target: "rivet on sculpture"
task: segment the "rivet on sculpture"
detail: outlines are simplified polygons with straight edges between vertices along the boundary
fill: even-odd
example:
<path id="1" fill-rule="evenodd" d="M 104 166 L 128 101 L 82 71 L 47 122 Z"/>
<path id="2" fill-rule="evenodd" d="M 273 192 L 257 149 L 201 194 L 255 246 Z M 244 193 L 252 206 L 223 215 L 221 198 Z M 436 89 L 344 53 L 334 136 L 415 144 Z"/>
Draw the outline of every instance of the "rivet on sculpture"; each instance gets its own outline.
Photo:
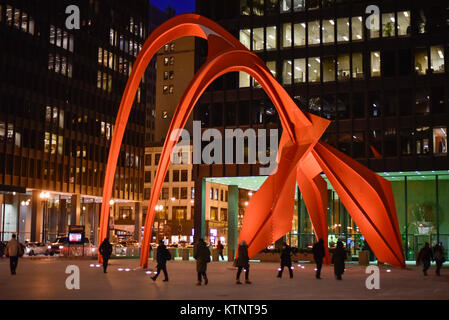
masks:
<path id="1" fill-rule="evenodd" d="M 208 40 L 208 57 L 205 63 L 197 72 L 185 91 L 175 111 L 163 148 L 153 184 L 145 222 L 144 236 L 141 245 L 140 267 L 146 268 L 148 263 L 150 243 L 155 210 L 170 160 L 170 155 L 178 139 L 169 139 L 173 131 L 184 127 L 196 103 L 208 86 L 217 78 L 229 72 L 246 72 L 260 84 L 277 109 L 283 129 L 277 159 L 278 164 L 277 171 L 271 174 L 251 199 L 245 212 L 239 240 L 246 240 L 249 246 L 249 256 L 253 256 L 286 234 L 291 230 L 294 210 L 295 186 L 297 182 L 303 196 L 317 239 L 322 238 L 325 243 L 327 263 L 329 259 L 327 240 L 328 225 L 327 216 L 327 186 L 320 174 L 324 173 L 379 260 L 400 267 L 405 265 L 391 183 L 339 151 L 319 141 L 330 122 L 320 117 L 301 111 L 281 85 L 275 79 L 262 60 L 250 51 L 228 32 L 213 21 L 195 14 L 184 14 L 171 19 L 160 26 L 149 36 L 136 60 L 121 101 L 112 138 L 104 182 L 100 224 L 100 244 L 107 235 L 109 206 L 120 148 L 130 112 L 139 84 L 151 59 L 165 44 L 185 36 L 195 36 Z"/>

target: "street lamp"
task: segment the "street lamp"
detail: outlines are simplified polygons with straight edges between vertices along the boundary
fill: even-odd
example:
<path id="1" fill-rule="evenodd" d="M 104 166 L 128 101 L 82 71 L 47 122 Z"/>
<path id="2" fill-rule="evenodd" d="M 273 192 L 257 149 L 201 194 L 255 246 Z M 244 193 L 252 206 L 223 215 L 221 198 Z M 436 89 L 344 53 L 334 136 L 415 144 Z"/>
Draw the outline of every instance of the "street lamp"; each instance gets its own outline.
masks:
<path id="1" fill-rule="evenodd" d="M 50 197 L 50 193 L 48 192 L 43 192 L 43 190 L 40 194 L 40 198 L 44 201 L 44 205 L 43 224 L 43 230 L 42 237 L 43 243 L 46 243 L 47 239 L 48 215 L 48 211 L 47 213 L 48 207 L 48 200 Z"/>

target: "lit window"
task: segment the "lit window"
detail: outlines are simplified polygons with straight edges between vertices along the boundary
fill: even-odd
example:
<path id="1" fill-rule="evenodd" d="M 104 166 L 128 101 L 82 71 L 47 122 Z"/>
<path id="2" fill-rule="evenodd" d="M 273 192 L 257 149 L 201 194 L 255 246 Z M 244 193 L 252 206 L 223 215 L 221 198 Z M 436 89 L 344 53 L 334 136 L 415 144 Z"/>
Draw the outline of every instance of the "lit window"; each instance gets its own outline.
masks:
<path id="1" fill-rule="evenodd" d="M 331 20 L 324 19 L 322 23 L 323 23 L 322 29 L 323 37 L 323 43 L 332 43 L 335 41 L 334 34 L 335 25 L 335 21 L 331 19 Z"/>
<path id="2" fill-rule="evenodd" d="M 398 12 L 397 15 L 398 20 L 397 29 L 398 36 L 401 36 L 410 35 L 411 31 L 410 15 L 410 11 L 404 11 L 402 12 Z"/>
<path id="3" fill-rule="evenodd" d="M 168 85 L 164 85 L 163 88 L 163 94 L 167 94 L 169 89 L 169 86 Z"/>
<path id="4" fill-rule="evenodd" d="M 370 34 L 370 38 L 378 38 L 380 35 L 380 15 L 377 15 L 373 14 L 373 15 L 369 17 L 368 23 L 370 23 L 369 26 Z"/>
<path id="5" fill-rule="evenodd" d="M 305 5 L 305 0 L 293 0 L 293 8 L 295 12 L 302 11 L 304 11 L 306 6 Z"/>
<path id="6" fill-rule="evenodd" d="M 338 56 L 337 63 L 337 68 L 338 80 L 341 81 L 348 80 L 350 77 L 350 55 L 348 54 L 343 54 Z"/>
<path id="7" fill-rule="evenodd" d="M 297 83 L 302 83 L 306 82 L 306 66 L 305 68 L 306 63 L 304 58 L 300 59 L 295 59 L 294 62 L 294 82 Z"/>
<path id="8" fill-rule="evenodd" d="M 320 62 L 321 62 L 319 57 L 310 57 L 308 60 L 308 81 L 311 82 L 320 82 L 321 78 L 320 71 Z"/>
<path id="9" fill-rule="evenodd" d="M 363 67 L 363 57 L 362 53 L 353 53 L 352 56 L 352 66 L 353 78 L 356 79 L 360 78 L 360 79 L 364 78 Z"/>
<path id="10" fill-rule="evenodd" d="M 383 14 L 382 15 L 382 37 L 393 37 L 395 34 L 395 20 L 394 13 L 385 13 Z"/>
<path id="11" fill-rule="evenodd" d="M 240 71 L 239 74 L 239 87 L 241 88 L 245 87 L 249 87 L 250 85 L 251 79 L 249 74 Z"/>
<path id="12" fill-rule="evenodd" d="M 263 50 L 264 46 L 264 28 L 256 28 L 254 29 L 253 30 L 253 43 L 252 50 L 254 51 L 258 51 Z"/>
<path id="13" fill-rule="evenodd" d="M 253 0 L 253 14 L 257 16 L 263 16 L 264 14 L 264 0 Z"/>
<path id="14" fill-rule="evenodd" d="M 169 63 L 169 58 L 168 57 L 164 57 L 164 64 L 166 67 Z"/>
<path id="15" fill-rule="evenodd" d="M 266 64 L 268 68 L 271 72 L 274 77 L 276 77 L 276 61 L 270 61 L 266 63 Z"/>
<path id="16" fill-rule="evenodd" d="M 239 37 L 240 42 L 244 45 L 250 50 L 251 50 L 250 46 L 251 42 L 251 38 L 250 34 L 251 30 L 249 29 L 243 29 L 245 30 L 240 30 Z"/>
<path id="17" fill-rule="evenodd" d="M 335 58 L 333 57 L 323 57 L 323 82 L 328 82 L 335 81 Z"/>
<path id="18" fill-rule="evenodd" d="M 418 48 L 415 53 L 415 72 L 419 75 L 424 75 L 427 73 L 428 67 L 428 60 L 427 49 L 425 48 Z"/>
<path id="19" fill-rule="evenodd" d="M 381 64 L 381 59 L 379 50 L 374 52 L 371 52 L 371 77 L 377 77 L 381 75 L 381 68 L 380 70 Z"/>
<path id="20" fill-rule="evenodd" d="M 174 63 L 174 59 L 175 61 L 174 57 L 170 57 L 170 65 L 173 65 Z"/>
<path id="21" fill-rule="evenodd" d="M 291 47 L 292 45 L 292 27 L 291 23 L 284 23 L 283 26 L 283 30 L 282 45 L 284 48 L 287 47 Z"/>
<path id="22" fill-rule="evenodd" d="M 363 40 L 363 26 L 362 17 L 360 16 L 356 17 L 352 17 L 351 21 L 352 25 L 352 41 L 358 41 Z"/>
<path id="23" fill-rule="evenodd" d="M 283 84 L 284 84 L 288 85 L 292 83 L 292 60 L 284 60 L 283 63 L 283 67 L 282 78 Z"/>
<path id="24" fill-rule="evenodd" d="M 294 46 L 305 46 L 306 44 L 306 24 L 304 23 L 297 23 L 299 24 L 294 24 Z"/>
<path id="25" fill-rule="evenodd" d="M 272 50 L 277 48 L 277 37 L 276 26 L 271 26 L 266 28 L 266 35 L 267 39 L 266 43 L 267 43 L 266 49 L 268 50 Z"/>
<path id="26" fill-rule="evenodd" d="M 444 73 L 445 69 L 444 58 L 444 47 L 442 46 L 432 46 L 430 49 L 431 65 L 430 69 L 431 68 L 433 72 L 438 73 Z"/>
<path id="27" fill-rule="evenodd" d="M 349 19 L 347 18 L 341 18 L 337 19 L 337 41 L 340 42 L 344 42 L 349 41 Z"/>
<path id="28" fill-rule="evenodd" d="M 441 155 L 447 155 L 447 127 L 436 127 L 434 128 L 433 129 L 433 150 L 434 154 Z"/>
<path id="29" fill-rule="evenodd" d="M 290 12 L 291 10 L 291 1 L 293 0 L 281 0 L 280 8 L 280 12 L 282 13 L 286 12 Z"/>
<path id="30" fill-rule="evenodd" d="M 243 15 L 250 15 L 251 13 L 250 11 L 249 0 L 240 0 L 240 14 Z"/>
<path id="31" fill-rule="evenodd" d="M 318 21 L 311 21 L 309 22 L 308 23 L 308 41 L 309 45 L 320 44 L 320 22 Z"/>

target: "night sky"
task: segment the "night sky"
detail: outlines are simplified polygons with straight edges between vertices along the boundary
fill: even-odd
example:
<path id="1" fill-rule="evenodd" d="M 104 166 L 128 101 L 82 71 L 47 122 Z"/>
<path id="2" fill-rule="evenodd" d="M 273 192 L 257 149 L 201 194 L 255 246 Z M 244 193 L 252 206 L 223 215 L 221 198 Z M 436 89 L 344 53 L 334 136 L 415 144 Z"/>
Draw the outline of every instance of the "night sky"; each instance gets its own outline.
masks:
<path id="1" fill-rule="evenodd" d="M 177 15 L 184 13 L 194 13 L 195 11 L 195 0 L 150 0 L 150 3 L 155 6 L 161 9 L 162 10 L 164 10 L 169 6 L 175 9 Z"/>

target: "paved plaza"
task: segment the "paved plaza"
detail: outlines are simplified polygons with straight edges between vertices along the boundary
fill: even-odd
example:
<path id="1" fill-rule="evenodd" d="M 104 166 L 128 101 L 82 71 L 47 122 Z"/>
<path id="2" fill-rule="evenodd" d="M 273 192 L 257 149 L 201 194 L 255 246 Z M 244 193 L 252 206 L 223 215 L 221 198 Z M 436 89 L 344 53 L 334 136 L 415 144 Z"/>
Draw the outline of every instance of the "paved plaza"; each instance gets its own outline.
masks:
<path id="1" fill-rule="evenodd" d="M 214 299 L 265 299 L 270 300 L 283 299 L 449 299 L 449 268 L 443 267 L 441 278 L 435 275 L 433 265 L 427 277 L 423 276 L 420 267 L 408 266 L 406 270 L 381 266 L 379 290 L 369 290 L 364 286 L 367 275 L 364 267 L 348 263 L 342 282 L 334 279 L 332 266 L 324 266 L 321 280 L 314 279 L 314 264 L 302 264 L 303 268 L 295 266 L 293 279 L 288 279 L 288 272 L 280 279 L 276 278 L 278 263 L 252 263 L 250 275 L 253 284 L 235 285 L 235 269 L 230 262 L 211 262 L 208 267 L 209 285 L 195 286 L 196 278 L 195 261 L 168 261 L 169 282 L 162 282 L 163 275 L 154 283 L 149 275 L 139 268 L 137 259 L 112 260 L 108 273 L 104 274 L 101 268 L 95 266 L 96 260 L 73 260 L 50 258 L 34 260 L 26 258 L 20 259 L 17 275 L 11 276 L 9 272 L 9 259 L 2 258 L 0 262 L 0 300 L 9 299 L 120 299 L 191 299 L 195 300 Z M 80 270 L 80 290 L 66 290 L 65 283 L 68 276 L 65 272 L 68 265 L 77 265 Z M 149 265 L 151 271 L 156 265 L 152 260 Z"/>

